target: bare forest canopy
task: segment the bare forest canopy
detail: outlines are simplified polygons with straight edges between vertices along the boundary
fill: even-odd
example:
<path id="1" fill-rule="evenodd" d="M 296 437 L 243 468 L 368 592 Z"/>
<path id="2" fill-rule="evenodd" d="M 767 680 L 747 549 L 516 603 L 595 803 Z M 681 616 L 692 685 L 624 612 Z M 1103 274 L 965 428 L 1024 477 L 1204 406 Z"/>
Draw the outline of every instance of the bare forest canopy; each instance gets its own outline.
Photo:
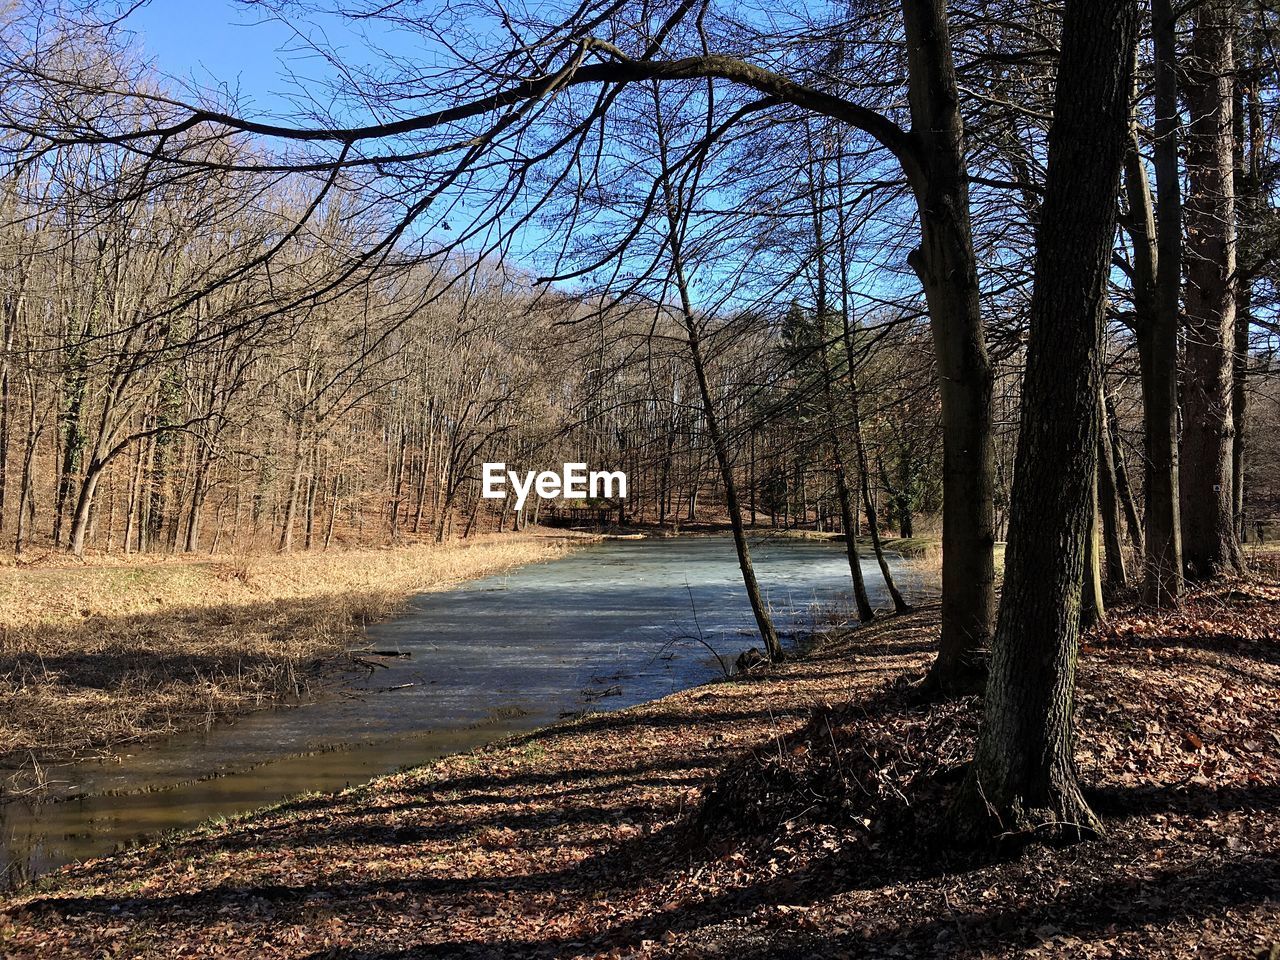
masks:
<path id="1" fill-rule="evenodd" d="M 459 531 L 509 522 L 501 505 L 479 500 L 479 464 L 487 459 L 534 465 L 578 458 L 632 471 L 630 502 L 608 505 L 620 520 L 724 519 L 721 483 L 685 341 L 679 286 L 687 287 L 713 396 L 751 519 L 840 526 L 831 439 L 853 428 L 846 404 L 823 404 L 823 376 L 859 380 L 865 469 L 883 520 L 910 536 L 916 514 L 937 512 L 941 497 L 940 403 L 924 298 L 911 264 L 918 237 L 903 25 L 895 5 L 800 5 L 770 13 L 704 4 L 612 4 L 553 12 L 476 4 L 297 4 L 277 9 L 286 19 L 335 14 L 417 37 L 431 63 L 393 57 L 341 71 L 310 113 L 260 120 L 223 91 L 184 89 L 149 70 L 129 37 L 127 10 L 18 4 L 5 15 L 3 369 L 0 373 L 0 523 L 12 549 L 41 545 L 100 550 L 208 550 L 252 541 L 286 548 Z M 1034 227 L 1041 202 L 1060 8 L 956 5 L 949 11 L 967 146 L 974 255 L 991 362 L 996 536 L 1004 538 L 1030 297 Z M 1265 424 L 1276 417 L 1274 17 L 1248 3 L 1239 10 L 1241 169 L 1254 201 L 1237 203 L 1247 290 L 1245 448 L 1244 517 L 1265 524 L 1277 511 L 1277 450 Z M 1142 294 L 1134 231 L 1120 231 L 1111 276 L 1104 367 L 1116 462 L 1137 515 L 1143 510 L 1140 362 L 1134 328 Z M 1139 156 L 1151 155 L 1150 47 L 1142 43 L 1135 112 Z M 511 244 L 536 247 L 523 264 L 507 259 Z M 850 352 L 838 343 L 840 321 L 853 327 Z"/>

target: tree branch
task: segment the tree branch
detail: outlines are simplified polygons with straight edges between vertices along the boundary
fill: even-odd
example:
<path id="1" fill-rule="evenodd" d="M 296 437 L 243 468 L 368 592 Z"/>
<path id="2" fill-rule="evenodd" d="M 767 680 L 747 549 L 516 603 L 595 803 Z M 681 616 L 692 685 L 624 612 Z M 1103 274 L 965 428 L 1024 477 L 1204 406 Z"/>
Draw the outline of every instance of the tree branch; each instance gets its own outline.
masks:
<path id="1" fill-rule="evenodd" d="M 722 79 L 751 88 L 789 104 L 840 120 L 872 136 L 898 159 L 910 177 L 916 176 L 919 166 L 912 137 L 887 116 L 843 98 L 791 80 L 775 72 L 727 56 L 710 54 L 667 61 L 638 60 L 626 58 L 571 67 L 567 79 L 563 70 L 536 79 L 524 80 L 505 90 L 456 106 L 391 122 L 345 128 L 301 128 L 256 121 L 213 110 L 190 108 L 190 114 L 167 126 L 87 138 L 87 142 L 122 144 L 151 137 L 173 137 L 206 123 L 265 137 L 307 142 L 331 142 L 349 146 L 360 141 L 393 138 L 473 118 L 547 96 L 559 88 L 592 84 L 624 84 L 650 80 Z M 617 57 L 625 55 L 609 44 L 589 39 L 582 42 L 580 53 L 593 49 Z"/>

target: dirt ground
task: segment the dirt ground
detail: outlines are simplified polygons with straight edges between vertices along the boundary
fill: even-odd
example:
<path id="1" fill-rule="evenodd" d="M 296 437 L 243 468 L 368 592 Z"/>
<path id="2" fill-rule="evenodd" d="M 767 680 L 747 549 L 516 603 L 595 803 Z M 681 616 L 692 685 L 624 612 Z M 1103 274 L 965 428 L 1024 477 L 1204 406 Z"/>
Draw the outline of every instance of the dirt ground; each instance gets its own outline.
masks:
<path id="1" fill-rule="evenodd" d="M 946 843 L 946 799 L 978 724 L 977 702 L 919 706 L 904 683 L 927 664 L 938 628 L 936 607 L 884 621 L 827 642 L 808 658 L 617 713 L 593 715 L 339 793 L 307 797 L 56 874 L 0 907 L 0 953 L 7 957 L 521 957 L 1088 957 L 1280 957 L 1280 579 L 1268 577 L 1202 591 L 1176 616 L 1122 609 L 1088 638 L 1081 664 L 1079 764 L 1091 801 L 1106 823 L 1106 839 L 1062 847 L 1035 845 L 997 855 L 951 853 Z"/>

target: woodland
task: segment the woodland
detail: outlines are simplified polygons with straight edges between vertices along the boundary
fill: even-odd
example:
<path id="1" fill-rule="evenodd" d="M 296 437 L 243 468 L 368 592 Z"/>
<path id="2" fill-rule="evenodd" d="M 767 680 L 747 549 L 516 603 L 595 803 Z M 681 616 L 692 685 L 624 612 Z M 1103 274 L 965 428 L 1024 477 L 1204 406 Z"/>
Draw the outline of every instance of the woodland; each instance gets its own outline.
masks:
<path id="1" fill-rule="evenodd" d="M 458 544 L 586 523 L 606 535 L 731 534 L 761 655 L 733 678 L 613 715 L 601 713 L 332 796 L 306 799 L 71 872 L 0 911 L 0 947 L 17 955 L 249 955 L 264 943 L 279 956 L 981 956 L 1280 956 L 1280 697 L 1280 8 L 1271 0 L 842 0 L 826 3 L 612 0 L 514 4 L 492 0 L 240 0 L 245 15 L 297 27 L 297 48 L 324 78 L 296 77 L 289 110 L 262 110 L 235 88 L 164 75 L 148 63 L 129 3 L 22 0 L 0 20 L 0 536 L 15 568 L 303 555 Z M 802 657 L 781 636 L 751 554 L 762 537 L 800 533 L 838 538 L 849 561 L 851 614 Z M 482 465 L 496 460 L 522 470 L 574 461 L 628 473 L 627 496 L 589 502 L 485 500 Z M 934 592 L 907 596 L 891 569 L 904 553 L 933 564 Z M 36 632 L 1 656 L 12 677 L 35 674 Z M 359 52 L 326 38 L 335 23 L 365 40 Z"/>

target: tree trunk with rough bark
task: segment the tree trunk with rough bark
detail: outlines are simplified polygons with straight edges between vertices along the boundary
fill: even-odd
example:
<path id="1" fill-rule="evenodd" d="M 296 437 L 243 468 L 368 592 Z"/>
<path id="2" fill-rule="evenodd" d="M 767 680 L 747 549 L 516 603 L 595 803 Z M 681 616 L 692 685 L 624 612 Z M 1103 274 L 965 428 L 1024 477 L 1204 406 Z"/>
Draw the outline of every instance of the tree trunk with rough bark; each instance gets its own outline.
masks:
<path id="1" fill-rule="evenodd" d="M 1099 444 L 1098 502 L 1105 555 L 1106 582 L 1113 589 L 1122 589 L 1128 586 L 1128 580 L 1124 554 L 1117 476 L 1109 419 L 1107 415 L 1105 400 L 1101 404 Z"/>
<path id="2" fill-rule="evenodd" d="M 1095 476 L 1095 487 L 1093 501 L 1093 512 L 1089 519 L 1089 526 L 1085 544 L 1084 578 L 1082 583 L 1081 630 L 1087 630 L 1105 618 L 1106 612 L 1103 590 L 1102 564 L 1100 534 L 1100 522 L 1097 497 L 1097 479 Z"/>
<path id="3" fill-rule="evenodd" d="M 1233 18 L 1230 0 L 1208 0 L 1195 11 L 1195 23 L 1186 72 L 1186 98 L 1191 117 L 1187 137 L 1188 195 L 1186 205 L 1186 326 L 1182 388 L 1183 426 L 1181 453 L 1181 513 L 1184 569 L 1190 576 L 1203 579 L 1240 571 L 1242 561 L 1234 521 L 1232 455 L 1235 427 L 1232 406 L 1232 359 L 1234 354 L 1237 289 L 1233 136 Z"/>
<path id="4" fill-rule="evenodd" d="M 1068 0 L 1065 8 L 1053 124 L 1050 133 L 1043 214 L 1038 229 L 1030 328 L 1003 590 L 986 691 L 984 723 L 957 810 L 961 831 L 972 838 L 1054 836 L 1071 839 L 1101 830 L 1081 791 L 1074 758 L 1074 686 L 1087 541 L 1091 526 L 1099 428 L 1100 354 L 1107 278 L 1111 264 L 1120 173 L 1127 145 L 1128 108 L 1138 16 L 1137 0 Z"/>
<path id="5" fill-rule="evenodd" d="M 1178 339 L 1182 252 L 1181 184 L 1178 157 L 1178 127 L 1176 25 L 1171 0 L 1152 0 L 1155 89 L 1154 160 L 1157 199 L 1153 209 L 1150 188 L 1139 156 L 1135 123 L 1126 177 L 1130 217 L 1135 229 L 1135 301 L 1143 399 L 1146 497 L 1143 601 L 1160 607 L 1177 605 L 1183 591 L 1181 523 L 1179 497 L 1178 402 Z"/>
<path id="6" fill-rule="evenodd" d="M 1232 450 L 1233 502 L 1234 524 L 1242 543 L 1248 538 L 1245 510 L 1246 385 L 1249 372 L 1249 340 L 1253 311 L 1253 285 L 1258 263 L 1258 234 L 1267 206 L 1263 193 L 1262 161 L 1266 147 L 1259 91 L 1261 66 L 1266 56 L 1261 39 L 1257 39 L 1250 53 L 1241 52 L 1237 84 L 1235 120 L 1237 214 L 1239 220 L 1237 262 L 1237 309 L 1233 363 L 1232 412 L 1236 429 Z"/>
<path id="7" fill-rule="evenodd" d="M 981 316 L 976 259 L 973 248 L 963 125 L 944 0 L 902 0 L 908 51 L 908 78 L 912 131 L 918 147 L 922 173 L 912 182 L 921 219 L 921 243 L 909 259 L 924 288 L 938 364 L 943 420 L 943 514 L 942 631 L 939 652 L 923 688 L 944 693 L 961 693 L 980 688 L 994 620 L 995 462 L 992 429 L 992 374 Z"/>

